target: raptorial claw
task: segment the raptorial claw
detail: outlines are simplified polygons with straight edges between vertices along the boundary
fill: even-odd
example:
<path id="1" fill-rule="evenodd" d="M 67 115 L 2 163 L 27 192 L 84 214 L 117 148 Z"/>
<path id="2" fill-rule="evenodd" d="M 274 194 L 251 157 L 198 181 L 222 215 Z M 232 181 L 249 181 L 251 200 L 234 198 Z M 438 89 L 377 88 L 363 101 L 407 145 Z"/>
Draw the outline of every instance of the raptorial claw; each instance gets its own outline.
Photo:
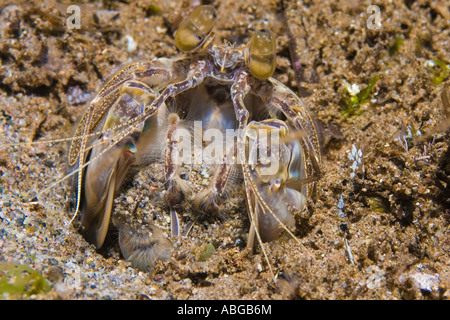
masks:
<path id="1" fill-rule="evenodd" d="M 282 120 L 271 119 L 260 122 L 251 122 L 248 126 L 246 133 L 248 140 L 248 161 L 253 182 L 249 181 L 251 200 L 255 215 L 256 226 L 262 241 L 270 241 L 278 239 L 281 227 L 294 227 L 294 221 L 290 209 L 302 210 L 306 202 L 306 190 L 302 185 L 298 185 L 294 188 L 288 187 L 289 182 L 296 181 L 306 173 L 298 141 L 284 141 L 289 129 Z"/>
<path id="2" fill-rule="evenodd" d="M 93 146 L 88 159 L 89 164 L 86 168 L 82 198 L 81 209 L 82 214 L 81 223 L 85 229 L 87 240 L 99 248 L 103 245 L 109 225 L 115 192 L 118 190 L 129 168 L 135 159 L 136 149 L 135 140 L 138 132 L 128 135 L 124 138 L 111 146 L 113 139 L 111 135 L 116 133 L 108 130 L 115 127 L 120 120 L 124 115 L 133 116 L 132 112 L 128 109 L 133 102 L 130 97 L 124 96 L 110 112 L 104 126 L 105 133 L 99 138 L 93 142 Z"/>
<path id="3" fill-rule="evenodd" d="M 81 221 L 82 225 L 86 230 L 86 236 L 89 242 L 94 243 L 98 249 L 101 247 L 105 239 L 109 225 L 114 195 L 121 183 L 126 172 L 133 161 L 133 156 L 135 152 L 134 144 L 131 141 L 123 146 L 116 146 L 107 152 L 101 157 L 91 162 L 86 172 L 86 180 L 84 186 L 84 201 L 82 205 L 82 217 Z M 96 149 L 91 153 L 91 157 L 96 157 L 102 149 Z"/>

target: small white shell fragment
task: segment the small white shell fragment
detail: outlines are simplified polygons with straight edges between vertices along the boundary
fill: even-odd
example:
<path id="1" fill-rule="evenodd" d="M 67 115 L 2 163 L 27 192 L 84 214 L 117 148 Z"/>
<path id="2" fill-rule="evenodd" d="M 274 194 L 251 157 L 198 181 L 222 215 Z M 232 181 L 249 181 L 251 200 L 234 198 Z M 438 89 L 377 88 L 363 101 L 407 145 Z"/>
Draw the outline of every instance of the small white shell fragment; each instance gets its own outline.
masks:
<path id="1" fill-rule="evenodd" d="M 356 95 L 360 92 L 360 88 L 359 88 L 358 84 L 351 84 L 345 83 L 345 86 L 348 92 L 351 96 L 355 96 Z"/>
<path id="2" fill-rule="evenodd" d="M 126 35 L 127 43 L 127 49 L 128 53 L 130 53 L 134 52 L 137 48 L 137 44 L 134 40 L 132 36 L 128 35 Z"/>

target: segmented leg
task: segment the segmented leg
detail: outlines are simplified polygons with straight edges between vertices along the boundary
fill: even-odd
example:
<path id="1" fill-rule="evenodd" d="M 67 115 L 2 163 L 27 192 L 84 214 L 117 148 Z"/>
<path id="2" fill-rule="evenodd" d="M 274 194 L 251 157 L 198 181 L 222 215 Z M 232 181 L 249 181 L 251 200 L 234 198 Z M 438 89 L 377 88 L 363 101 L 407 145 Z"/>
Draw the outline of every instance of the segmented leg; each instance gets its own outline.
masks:
<path id="1" fill-rule="evenodd" d="M 185 152 L 191 149 L 190 146 L 191 141 L 187 139 L 191 136 L 188 130 L 180 126 L 180 120 L 178 114 L 173 113 L 168 116 L 168 128 L 164 138 L 165 143 L 163 161 L 164 159 L 164 166 L 165 188 L 164 198 L 166 202 L 170 207 L 171 227 L 171 234 L 174 236 L 178 236 L 181 234 L 180 229 L 180 225 L 177 212 L 174 209 L 183 205 L 186 198 L 186 194 L 191 192 L 191 188 L 185 181 L 181 179 L 180 174 L 181 167 L 183 160 L 180 156 L 181 149 Z"/>
<path id="2" fill-rule="evenodd" d="M 176 236 L 180 235 L 178 217 L 174 208 L 178 207 L 184 203 L 185 195 L 191 191 L 189 186 L 185 181 L 180 178 L 180 170 L 183 159 L 179 157 L 180 150 L 191 150 L 190 141 L 187 139 L 190 135 L 189 131 L 182 126 L 178 114 L 174 113 L 168 114 L 167 107 L 164 105 L 158 109 L 158 113 L 151 117 L 145 122 L 144 129 L 139 138 L 137 146 L 136 164 L 143 165 L 155 162 L 162 161 L 165 184 L 164 200 L 170 206 L 171 226 L 172 235 Z"/>
<path id="3" fill-rule="evenodd" d="M 187 134 L 183 136 L 184 129 L 180 127 L 180 121 L 179 116 L 175 113 L 170 114 L 168 119 L 169 125 L 166 136 L 166 144 L 164 154 L 164 172 L 166 188 L 165 197 L 166 202 L 172 207 L 178 207 L 185 201 L 185 195 L 189 190 L 189 186 L 180 177 L 180 171 L 182 159 L 179 156 L 180 150 L 187 150 L 180 145 L 183 143 L 190 143 L 190 141 L 184 141 L 188 138 Z M 181 141 L 179 141 L 181 137 Z"/>

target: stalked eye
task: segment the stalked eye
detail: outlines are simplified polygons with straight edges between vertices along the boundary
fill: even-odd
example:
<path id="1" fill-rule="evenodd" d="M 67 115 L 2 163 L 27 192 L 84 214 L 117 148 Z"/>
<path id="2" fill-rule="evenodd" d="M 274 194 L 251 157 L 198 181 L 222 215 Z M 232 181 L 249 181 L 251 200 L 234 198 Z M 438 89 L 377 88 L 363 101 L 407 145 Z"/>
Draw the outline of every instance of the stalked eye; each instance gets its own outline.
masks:
<path id="1" fill-rule="evenodd" d="M 276 67 L 276 42 L 272 32 L 266 29 L 260 29 L 254 33 L 251 40 L 249 49 L 248 53 L 247 62 L 250 71 L 254 77 L 261 79 L 266 79 L 270 77 L 274 72 Z"/>
<path id="2" fill-rule="evenodd" d="M 214 7 L 205 5 L 206 6 L 201 6 L 195 9 L 181 25 L 175 34 L 175 43 L 178 48 L 183 51 L 190 51 L 196 48 L 201 45 L 206 38 L 210 33 L 214 25 L 214 22 L 217 16 L 217 13 Z"/>

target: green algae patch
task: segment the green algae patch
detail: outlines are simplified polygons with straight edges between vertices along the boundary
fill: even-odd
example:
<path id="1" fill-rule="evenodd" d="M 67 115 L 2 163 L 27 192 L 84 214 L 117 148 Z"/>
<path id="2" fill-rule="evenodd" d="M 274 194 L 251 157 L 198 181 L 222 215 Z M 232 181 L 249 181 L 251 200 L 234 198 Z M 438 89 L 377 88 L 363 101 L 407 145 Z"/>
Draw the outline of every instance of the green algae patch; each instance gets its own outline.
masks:
<path id="1" fill-rule="evenodd" d="M 0 264 L 0 294 L 1 298 L 26 298 L 32 295 L 49 292 L 51 288 L 46 279 L 39 273 L 28 266 L 17 263 L 6 263 L 4 264 Z"/>
<path id="2" fill-rule="evenodd" d="M 199 258 L 198 260 L 202 262 L 206 261 L 211 258 L 211 257 L 215 252 L 216 251 L 214 245 L 211 243 L 206 244 L 203 249 L 200 253 Z"/>
<path id="3" fill-rule="evenodd" d="M 159 7 L 157 5 L 151 4 L 144 8 L 146 12 L 153 16 L 162 16 L 163 12 L 163 10 Z"/>
<path id="4" fill-rule="evenodd" d="M 382 213 L 384 213 L 389 212 L 390 208 L 390 205 L 388 200 L 380 197 L 369 197 L 367 200 L 367 202 L 370 208 L 373 212 Z"/>
<path id="5" fill-rule="evenodd" d="M 363 89 L 357 93 L 353 95 L 347 88 L 344 92 L 341 101 L 343 107 L 340 112 L 342 116 L 346 118 L 357 115 L 360 115 L 364 112 L 360 110 L 361 106 L 369 100 L 375 85 L 381 76 L 377 75 L 370 79 L 368 85 Z"/>
<path id="6" fill-rule="evenodd" d="M 404 40 L 403 36 L 400 35 L 396 37 L 394 42 L 392 46 L 389 49 L 389 55 L 392 56 L 396 55 L 399 51 L 399 50 L 402 45 Z"/>
<path id="7" fill-rule="evenodd" d="M 434 85 L 439 85 L 449 76 L 449 72 L 450 66 L 445 62 L 437 58 L 435 58 L 431 62 L 427 64 L 428 70 L 430 73 L 431 77 L 431 81 L 432 81 Z"/>

